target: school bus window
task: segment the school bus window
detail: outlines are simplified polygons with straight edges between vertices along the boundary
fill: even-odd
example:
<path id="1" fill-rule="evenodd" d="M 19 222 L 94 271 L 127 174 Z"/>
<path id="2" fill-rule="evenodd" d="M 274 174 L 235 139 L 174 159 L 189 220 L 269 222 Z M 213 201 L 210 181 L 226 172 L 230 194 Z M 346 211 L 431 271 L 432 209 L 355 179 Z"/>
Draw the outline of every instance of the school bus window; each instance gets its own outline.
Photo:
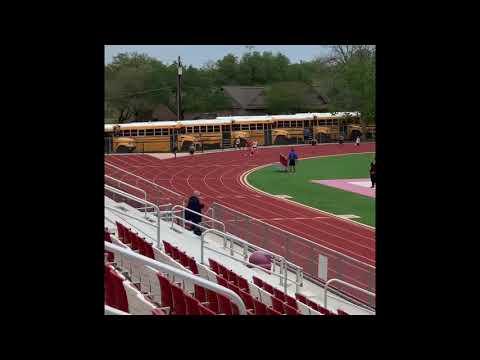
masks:
<path id="1" fill-rule="evenodd" d="M 180 134 L 185 134 L 186 132 L 186 128 L 180 128 Z"/>
<path id="2" fill-rule="evenodd" d="M 123 136 L 130 136 L 130 130 L 124 130 L 123 132 Z"/>
<path id="3" fill-rule="evenodd" d="M 240 129 L 240 125 L 238 124 L 233 124 L 232 129 L 232 131 L 239 131 Z"/>
<path id="4" fill-rule="evenodd" d="M 154 130 L 152 129 L 147 129 L 145 135 L 148 136 L 153 136 L 154 134 Z"/>
<path id="5" fill-rule="evenodd" d="M 164 136 L 168 136 L 169 134 L 169 129 L 162 129 L 162 135 Z"/>
<path id="6" fill-rule="evenodd" d="M 297 121 L 297 127 L 301 127 L 299 128 L 303 127 L 303 121 Z"/>
<path id="7" fill-rule="evenodd" d="M 284 121 L 284 126 L 282 127 L 286 128 L 289 128 L 290 126 L 290 121 Z"/>
<path id="8" fill-rule="evenodd" d="M 320 125 L 325 125 L 325 120 L 319 120 L 318 123 Z"/>
<path id="9" fill-rule="evenodd" d="M 278 123 L 278 127 L 280 128 L 284 127 L 284 122 L 283 121 L 279 121 Z"/>
<path id="10" fill-rule="evenodd" d="M 213 132 L 213 126 L 207 126 L 207 132 L 209 133 Z"/>
<path id="11" fill-rule="evenodd" d="M 214 126 L 214 132 L 220 132 L 220 126 Z"/>
<path id="12" fill-rule="evenodd" d="M 161 129 L 154 129 L 154 135 L 157 135 L 155 136 L 160 135 L 161 135 Z"/>
<path id="13" fill-rule="evenodd" d="M 186 133 L 192 133 L 193 131 L 193 127 L 187 127 L 186 129 Z"/>
<path id="14" fill-rule="evenodd" d="M 249 130 L 256 130 L 256 124 L 250 124 L 249 126 Z"/>
<path id="15" fill-rule="evenodd" d="M 241 130 L 249 130 L 249 126 L 247 123 L 246 125 L 242 124 L 241 126 Z"/>
<path id="16" fill-rule="evenodd" d="M 131 136 L 135 137 L 136 135 L 137 137 L 137 130 L 131 130 Z"/>
<path id="17" fill-rule="evenodd" d="M 194 126 L 194 133 L 199 133 L 200 131 L 199 130 L 199 126 Z"/>
<path id="18" fill-rule="evenodd" d="M 145 136 L 145 130 L 138 130 L 138 136 Z"/>
<path id="19" fill-rule="evenodd" d="M 201 133 L 205 133 L 206 131 L 206 126 L 200 126 L 200 131 Z"/>

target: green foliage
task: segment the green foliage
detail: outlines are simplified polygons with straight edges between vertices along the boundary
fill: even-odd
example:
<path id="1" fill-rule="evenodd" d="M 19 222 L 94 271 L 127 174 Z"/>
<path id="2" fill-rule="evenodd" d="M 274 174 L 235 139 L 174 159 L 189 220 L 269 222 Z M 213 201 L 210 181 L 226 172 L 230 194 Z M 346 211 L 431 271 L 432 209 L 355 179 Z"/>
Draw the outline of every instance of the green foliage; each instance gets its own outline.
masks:
<path id="1" fill-rule="evenodd" d="M 308 85 L 300 82 L 292 82 L 278 82 L 267 88 L 266 93 L 266 100 L 268 111 L 272 114 L 296 112 L 302 112 L 305 108 L 304 100 L 306 95 L 310 89 Z"/>
<path id="2" fill-rule="evenodd" d="M 183 69 L 182 84 L 182 101 L 185 112 L 211 112 L 229 109 L 230 101 L 219 90 L 222 85 L 255 85 L 266 86 L 268 113 L 279 113 L 305 111 L 302 96 L 310 85 L 317 86 L 329 101 L 329 111 L 361 111 L 364 121 L 375 121 L 375 52 L 369 46 L 333 46 L 334 61 L 322 59 L 292 64 L 286 56 L 280 53 L 262 52 L 254 51 L 252 47 L 239 58 L 230 53 L 216 62 L 211 61 L 199 69 L 191 66 Z M 111 64 L 105 66 L 105 80 L 106 116 L 116 118 L 120 123 L 132 117 L 141 117 L 160 104 L 165 104 L 176 114 L 176 92 L 177 64 L 166 64 L 144 54 L 127 53 L 117 55 Z"/>

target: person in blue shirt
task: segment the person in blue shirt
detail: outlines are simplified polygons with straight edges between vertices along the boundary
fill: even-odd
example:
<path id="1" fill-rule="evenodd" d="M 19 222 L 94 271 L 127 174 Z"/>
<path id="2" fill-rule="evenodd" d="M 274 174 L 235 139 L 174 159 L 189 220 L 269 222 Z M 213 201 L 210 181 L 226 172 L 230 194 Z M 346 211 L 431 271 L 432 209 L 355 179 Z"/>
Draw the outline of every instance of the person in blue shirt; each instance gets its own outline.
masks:
<path id="1" fill-rule="evenodd" d="M 290 173 L 291 171 L 296 172 L 295 167 L 298 157 L 293 147 L 291 150 L 288 155 L 288 165 Z"/>

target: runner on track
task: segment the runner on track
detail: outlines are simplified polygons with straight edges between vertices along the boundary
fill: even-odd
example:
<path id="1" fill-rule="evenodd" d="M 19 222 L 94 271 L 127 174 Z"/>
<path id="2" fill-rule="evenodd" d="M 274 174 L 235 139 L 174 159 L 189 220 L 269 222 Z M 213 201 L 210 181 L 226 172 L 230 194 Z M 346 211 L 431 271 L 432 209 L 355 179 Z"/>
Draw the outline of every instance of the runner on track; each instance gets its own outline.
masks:
<path id="1" fill-rule="evenodd" d="M 296 153 L 294 148 L 292 146 L 291 150 L 288 155 L 288 167 L 290 172 L 296 172 L 295 166 L 298 159 L 298 157 Z"/>

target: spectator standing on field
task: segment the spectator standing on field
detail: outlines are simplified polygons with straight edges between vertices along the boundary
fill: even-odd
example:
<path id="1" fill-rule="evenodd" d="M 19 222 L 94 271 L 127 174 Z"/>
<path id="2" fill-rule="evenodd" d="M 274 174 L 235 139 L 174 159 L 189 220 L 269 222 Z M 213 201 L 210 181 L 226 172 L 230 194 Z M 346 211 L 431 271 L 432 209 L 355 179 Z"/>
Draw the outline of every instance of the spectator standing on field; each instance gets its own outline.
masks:
<path id="1" fill-rule="evenodd" d="M 356 146 L 359 146 L 360 144 L 360 136 L 357 136 L 356 141 Z"/>
<path id="2" fill-rule="evenodd" d="M 240 138 L 237 138 L 235 141 L 235 147 L 238 149 L 240 149 Z"/>
<path id="3" fill-rule="evenodd" d="M 194 152 L 195 152 L 195 148 L 194 144 L 191 144 L 189 148 L 189 151 L 192 156 L 193 156 Z"/>
<path id="4" fill-rule="evenodd" d="M 342 145 L 344 141 L 344 139 L 343 135 L 340 135 L 339 138 L 339 144 Z"/>
<path id="5" fill-rule="evenodd" d="M 185 219 L 192 222 L 196 224 L 192 226 L 193 233 L 197 235 L 201 235 L 201 229 L 197 226 L 201 222 L 202 216 L 200 215 L 205 204 L 201 204 L 199 199 L 200 193 L 199 191 L 195 190 L 192 196 L 188 199 L 187 209 L 185 212 Z M 197 212 L 195 213 L 191 212 L 187 210 L 190 210 Z"/>
<path id="6" fill-rule="evenodd" d="M 370 177 L 372 185 L 371 188 L 373 188 L 375 187 L 376 179 L 376 164 L 372 161 L 370 165 Z"/>
<path id="7" fill-rule="evenodd" d="M 173 150 L 174 155 L 175 159 L 177 156 L 177 152 L 178 150 L 177 145 L 174 145 Z"/>
<path id="8" fill-rule="evenodd" d="M 294 148 L 292 146 L 291 150 L 288 155 L 288 162 L 289 172 L 296 172 L 295 165 L 296 167 L 296 162 L 298 158 Z"/>

